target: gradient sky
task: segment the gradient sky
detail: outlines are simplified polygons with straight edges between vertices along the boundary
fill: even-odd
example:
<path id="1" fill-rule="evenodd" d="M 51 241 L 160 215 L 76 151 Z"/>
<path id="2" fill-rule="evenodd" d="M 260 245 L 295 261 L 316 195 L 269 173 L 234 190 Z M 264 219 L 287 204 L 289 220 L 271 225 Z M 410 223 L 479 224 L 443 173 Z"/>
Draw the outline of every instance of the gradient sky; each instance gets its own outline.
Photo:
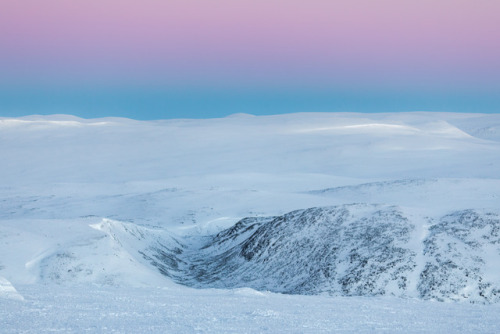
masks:
<path id="1" fill-rule="evenodd" d="M 303 111 L 431 111 L 500 112 L 500 0 L 302 0 L 71 0 L 3 0 L 0 6 L 0 116 L 13 116 L 37 113 L 72 113 L 83 117 L 122 116 L 143 119 L 182 117 L 216 117 L 239 112 L 262 114 Z"/>

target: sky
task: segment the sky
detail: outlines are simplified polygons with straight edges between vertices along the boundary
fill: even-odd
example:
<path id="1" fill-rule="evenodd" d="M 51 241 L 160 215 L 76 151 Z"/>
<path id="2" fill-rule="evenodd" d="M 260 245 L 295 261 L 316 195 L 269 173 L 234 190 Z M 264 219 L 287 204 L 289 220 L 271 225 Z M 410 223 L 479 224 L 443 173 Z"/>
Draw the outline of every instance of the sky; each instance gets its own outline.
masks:
<path id="1" fill-rule="evenodd" d="M 271 114 L 308 111 L 343 111 L 366 112 L 425 111 L 500 112 L 500 1 L 496 0 L 240 0 L 72 0 L 2 0 L 0 11 L 0 116 L 65 113 L 85 117 L 120 116 L 140 119 L 221 117 L 233 113 Z"/>

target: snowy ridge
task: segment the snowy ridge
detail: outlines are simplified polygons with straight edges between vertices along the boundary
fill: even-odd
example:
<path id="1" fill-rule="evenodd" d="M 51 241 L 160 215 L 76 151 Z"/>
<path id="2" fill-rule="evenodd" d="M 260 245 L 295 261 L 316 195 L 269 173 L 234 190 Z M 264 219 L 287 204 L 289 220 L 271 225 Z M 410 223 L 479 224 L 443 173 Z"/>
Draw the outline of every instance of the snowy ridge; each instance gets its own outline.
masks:
<path id="1" fill-rule="evenodd" d="M 171 232 L 143 227 L 130 223 L 107 220 L 92 227 L 105 233 L 112 242 L 113 255 L 118 258 L 104 268 L 107 275 L 95 276 L 96 267 L 107 264 L 102 262 L 103 253 L 98 262 L 90 262 L 88 249 L 79 253 L 74 246 L 67 252 L 60 251 L 41 261 L 41 279 L 47 282 L 91 281 L 103 284 L 131 284 L 132 280 L 123 281 L 122 276 L 128 275 L 136 280 L 141 278 L 140 269 L 144 280 L 158 272 L 168 280 L 198 288 L 239 288 L 248 287 L 258 290 L 294 294 L 348 296 L 389 296 L 418 298 L 442 301 L 469 301 L 475 303 L 497 303 L 500 299 L 500 277 L 496 264 L 500 251 L 500 219 L 498 214 L 472 210 L 458 211 L 440 218 L 430 219 L 430 227 L 418 226 L 423 220 L 406 214 L 402 208 L 394 206 L 366 204 L 351 204 L 333 207 L 314 208 L 295 211 L 278 217 L 262 218 L 245 218 L 230 228 L 211 236 L 172 237 Z M 428 227 L 428 232 L 422 239 L 414 232 Z"/>
<path id="2" fill-rule="evenodd" d="M 39 268 L 39 278 L 42 282 L 69 285 L 91 283 L 108 286 L 126 285 L 131 286 L 148 286 L 152 284 L 165 285 L 164 279 L 158 274 L 148 268 L 147 264 L 138 252 L 143 244 L 153 245 L 157 237 L 152 235 L 147 228 L 137 226 L 133 224 L 112 221 L 105 218 L 101 223 L 88 226 L 100 232 L 94 233 L 92 238 L 83 238 L 78 241 L 63 245 L 59 245 L 41 258 L 37 259 L 36 264 Z M 167 236 L 162 235 L 162 240 L 171 240 Z"/>

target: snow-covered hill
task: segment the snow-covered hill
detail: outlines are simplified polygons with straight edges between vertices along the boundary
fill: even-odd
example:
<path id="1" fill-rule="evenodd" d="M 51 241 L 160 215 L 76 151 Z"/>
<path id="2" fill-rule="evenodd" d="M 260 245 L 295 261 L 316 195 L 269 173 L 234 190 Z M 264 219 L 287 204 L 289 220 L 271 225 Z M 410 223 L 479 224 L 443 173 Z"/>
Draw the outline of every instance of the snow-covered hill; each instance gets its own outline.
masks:
<path id="1" fill-rule="evenodd" d="M 400 207 L 383 205 L 351 204 L 333 207 L 314 208 L 296 211 L 277 217 L 245 218 L 230 228 L 211 236 L 174 237 L 163 230 L 152 229 L 128 223 L 106 220 L 92 227 L 104 232 L 113 251 L 110 255 L 95 242 L 82 249 L 82 245 L 76 245 L 47 257 L 43 261 L 42 279 L 68 284 L 84 280 L 106 284 L 119 284 L 112 274 L 120 272 L 134 278 L 136 284 L 140 282 L 138 275 L 156 270 L 166 277 L 182 284 L 200 288 L 235 288 L 250 287 L 258 290 L 294 294 L 327 294 L 337 296 L 391 296 L 453 301 L 468 301 L 476 303 L 494 303 L 500 300 L 500 272 L 497 268 L 500 251 L 500 218 L 498 214 L 471 210 L 458 211 L 443 217 L 434 218 L 409 215 Z M 99 249 L 100 254 L 94 260 L 88 259 L 92 249 Z M 103 262 L 109 256 L 121 259 Z"/>

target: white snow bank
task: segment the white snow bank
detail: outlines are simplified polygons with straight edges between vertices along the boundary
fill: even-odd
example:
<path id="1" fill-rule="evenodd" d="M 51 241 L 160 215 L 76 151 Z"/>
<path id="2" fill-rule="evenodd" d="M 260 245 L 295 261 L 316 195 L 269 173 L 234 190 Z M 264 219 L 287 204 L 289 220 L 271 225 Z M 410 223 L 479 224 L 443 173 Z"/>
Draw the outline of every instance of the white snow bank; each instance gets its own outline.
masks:
<path id="1" fill-rule="evenodd" d="M 3 277 L 0 276 L 0 298 L 3 298 L 15 300 L 20 300 L 20 301 L 24 300 L 24 299 L 17 291 L 12 284 L 8 280 Z"/>

